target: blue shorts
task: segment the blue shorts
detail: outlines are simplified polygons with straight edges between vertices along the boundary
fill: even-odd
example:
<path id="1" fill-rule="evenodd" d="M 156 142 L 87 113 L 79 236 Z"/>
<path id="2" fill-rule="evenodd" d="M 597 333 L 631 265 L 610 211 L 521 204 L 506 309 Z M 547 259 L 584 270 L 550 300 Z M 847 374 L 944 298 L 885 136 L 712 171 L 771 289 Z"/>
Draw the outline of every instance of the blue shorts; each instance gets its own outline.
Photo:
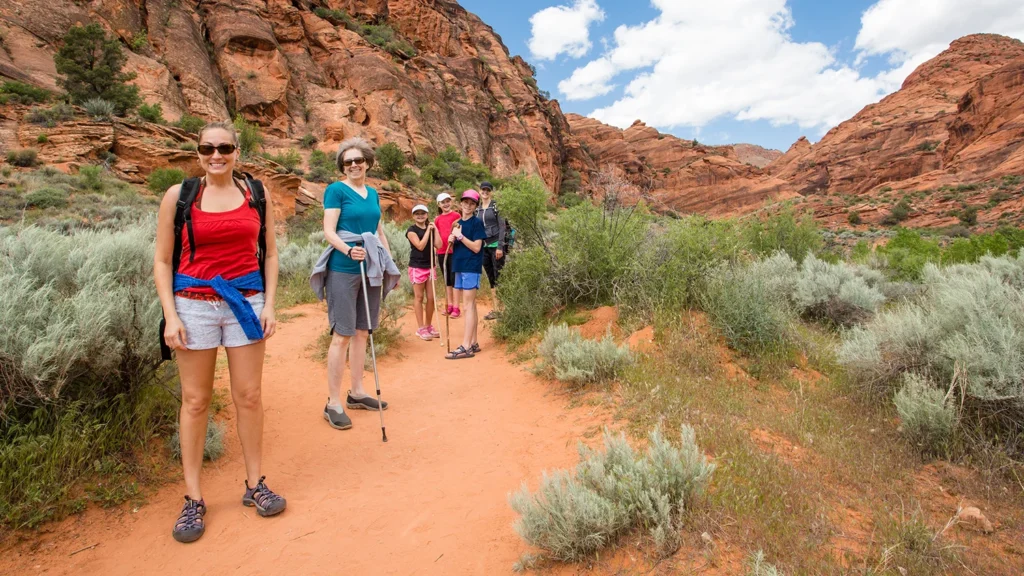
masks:
<path id="1" fill-rule="evenodd" d="M 481 276 L 481 273 L 455 273 L 455 283 L 454 288 L 458 290 L 474 290 L 479 289 Z"/>

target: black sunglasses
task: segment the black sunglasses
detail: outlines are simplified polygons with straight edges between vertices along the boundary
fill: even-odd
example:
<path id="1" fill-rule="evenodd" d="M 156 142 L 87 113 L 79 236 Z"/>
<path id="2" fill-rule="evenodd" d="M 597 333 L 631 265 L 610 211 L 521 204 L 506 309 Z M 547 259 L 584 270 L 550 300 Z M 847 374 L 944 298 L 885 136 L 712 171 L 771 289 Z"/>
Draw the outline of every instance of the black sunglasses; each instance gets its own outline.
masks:
<path id="1" fill-rule="evenodd" d="M 236 146 L 230 143 L 226 143 L 224 144 L 220 144 L 215 146 L 211 144 L 202 144 L 198 145 L 197 150 L 200 155 L 207 156 L 213 155 L 214 151 L 218 152 L 223 156 L 229 155 L 235 152 Z"/>
<path id="2" fill-rule="evenodd" d="M 364 164 L 366 160 L 362 157 L 347 159 L 343 160 L 343 165 L 346 167 L 352 166 L 353 164 L 360 165 Z"/>

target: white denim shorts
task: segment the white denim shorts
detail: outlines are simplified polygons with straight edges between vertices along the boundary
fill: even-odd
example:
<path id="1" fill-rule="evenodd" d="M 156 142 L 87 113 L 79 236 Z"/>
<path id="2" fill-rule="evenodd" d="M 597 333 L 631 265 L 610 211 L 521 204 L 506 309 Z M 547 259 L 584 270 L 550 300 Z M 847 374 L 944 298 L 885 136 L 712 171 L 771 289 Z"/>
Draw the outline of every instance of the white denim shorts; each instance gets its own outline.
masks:
<path id="1" fill-rule="evenodd" d="M 204 350 L 223 346 L 227 348 L 244 346 L 261 341 L 249 339 L 227 303 L 223 300 L 209 301 L 184 298 L 175 296 L 175 308 L 186 330 L 186 348 L 190 350 Z M 258 293 L 247 298 L 258 318 L 261 313 L 265 302 L 264 293 Z"/>

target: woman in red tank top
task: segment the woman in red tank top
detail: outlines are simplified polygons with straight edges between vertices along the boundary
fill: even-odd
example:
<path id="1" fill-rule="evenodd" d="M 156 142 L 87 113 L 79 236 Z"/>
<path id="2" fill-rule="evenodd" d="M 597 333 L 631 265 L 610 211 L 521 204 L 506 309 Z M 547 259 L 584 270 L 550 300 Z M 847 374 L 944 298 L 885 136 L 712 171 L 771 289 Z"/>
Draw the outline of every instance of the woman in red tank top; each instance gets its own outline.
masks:
<path id="1" fill-rule="evenodd" d="M 198 161 L 205 173 L 189 212 L 188 226 L 181 231 L 181 255 L 178 270 L 174 270 L 175 217 L 182 186 L 176 185 L 167 190 L 160 207 L 153 274 L 167 325 L 163 335 L 165 343 L 176 352 L 182 392 L 179 428 L 186 494 L 184 506 L 171 531 L 174 538 L 182 543 L 195 541 L 204 533 L 206 506 L 199 486 L 218 346 L 225 346 L 230 370 L 230 384 L 246 471 L 243 505 L 254 506 L 261 517 L 279 514 L 287 502 L 265 485 L 261 467 L 263 416 L 261 389 L 265 342 L 276 330 L 274 307 L 277 284 L 278 262 L 272 209 L 266 209 L 266 249 L 262 276 L 257 255 L 261 221 L 248 185 L 233 175 L 238 155 L 238 137 L 231 123 L 211 123 L 199 133 Z"/>

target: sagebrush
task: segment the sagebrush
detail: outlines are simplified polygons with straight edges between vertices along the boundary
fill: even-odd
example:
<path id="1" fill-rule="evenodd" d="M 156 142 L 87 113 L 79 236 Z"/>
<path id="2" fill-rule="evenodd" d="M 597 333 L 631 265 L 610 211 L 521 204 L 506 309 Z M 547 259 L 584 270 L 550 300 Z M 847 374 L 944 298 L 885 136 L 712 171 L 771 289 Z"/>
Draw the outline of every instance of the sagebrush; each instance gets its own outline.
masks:
<path id="1" fill-rule="evenodd" d="M 614 378 L 632 362 L 632 355 L 627 345 L 616 345 L 610 335 L 600 340 L 594 340 L 583 338 L 578 330 L 563 324 L 549 326 L 537 349 L 540 362 L 537 370 L 551 375 L 558 380 L 581 384 L 606 381 Z"/>

